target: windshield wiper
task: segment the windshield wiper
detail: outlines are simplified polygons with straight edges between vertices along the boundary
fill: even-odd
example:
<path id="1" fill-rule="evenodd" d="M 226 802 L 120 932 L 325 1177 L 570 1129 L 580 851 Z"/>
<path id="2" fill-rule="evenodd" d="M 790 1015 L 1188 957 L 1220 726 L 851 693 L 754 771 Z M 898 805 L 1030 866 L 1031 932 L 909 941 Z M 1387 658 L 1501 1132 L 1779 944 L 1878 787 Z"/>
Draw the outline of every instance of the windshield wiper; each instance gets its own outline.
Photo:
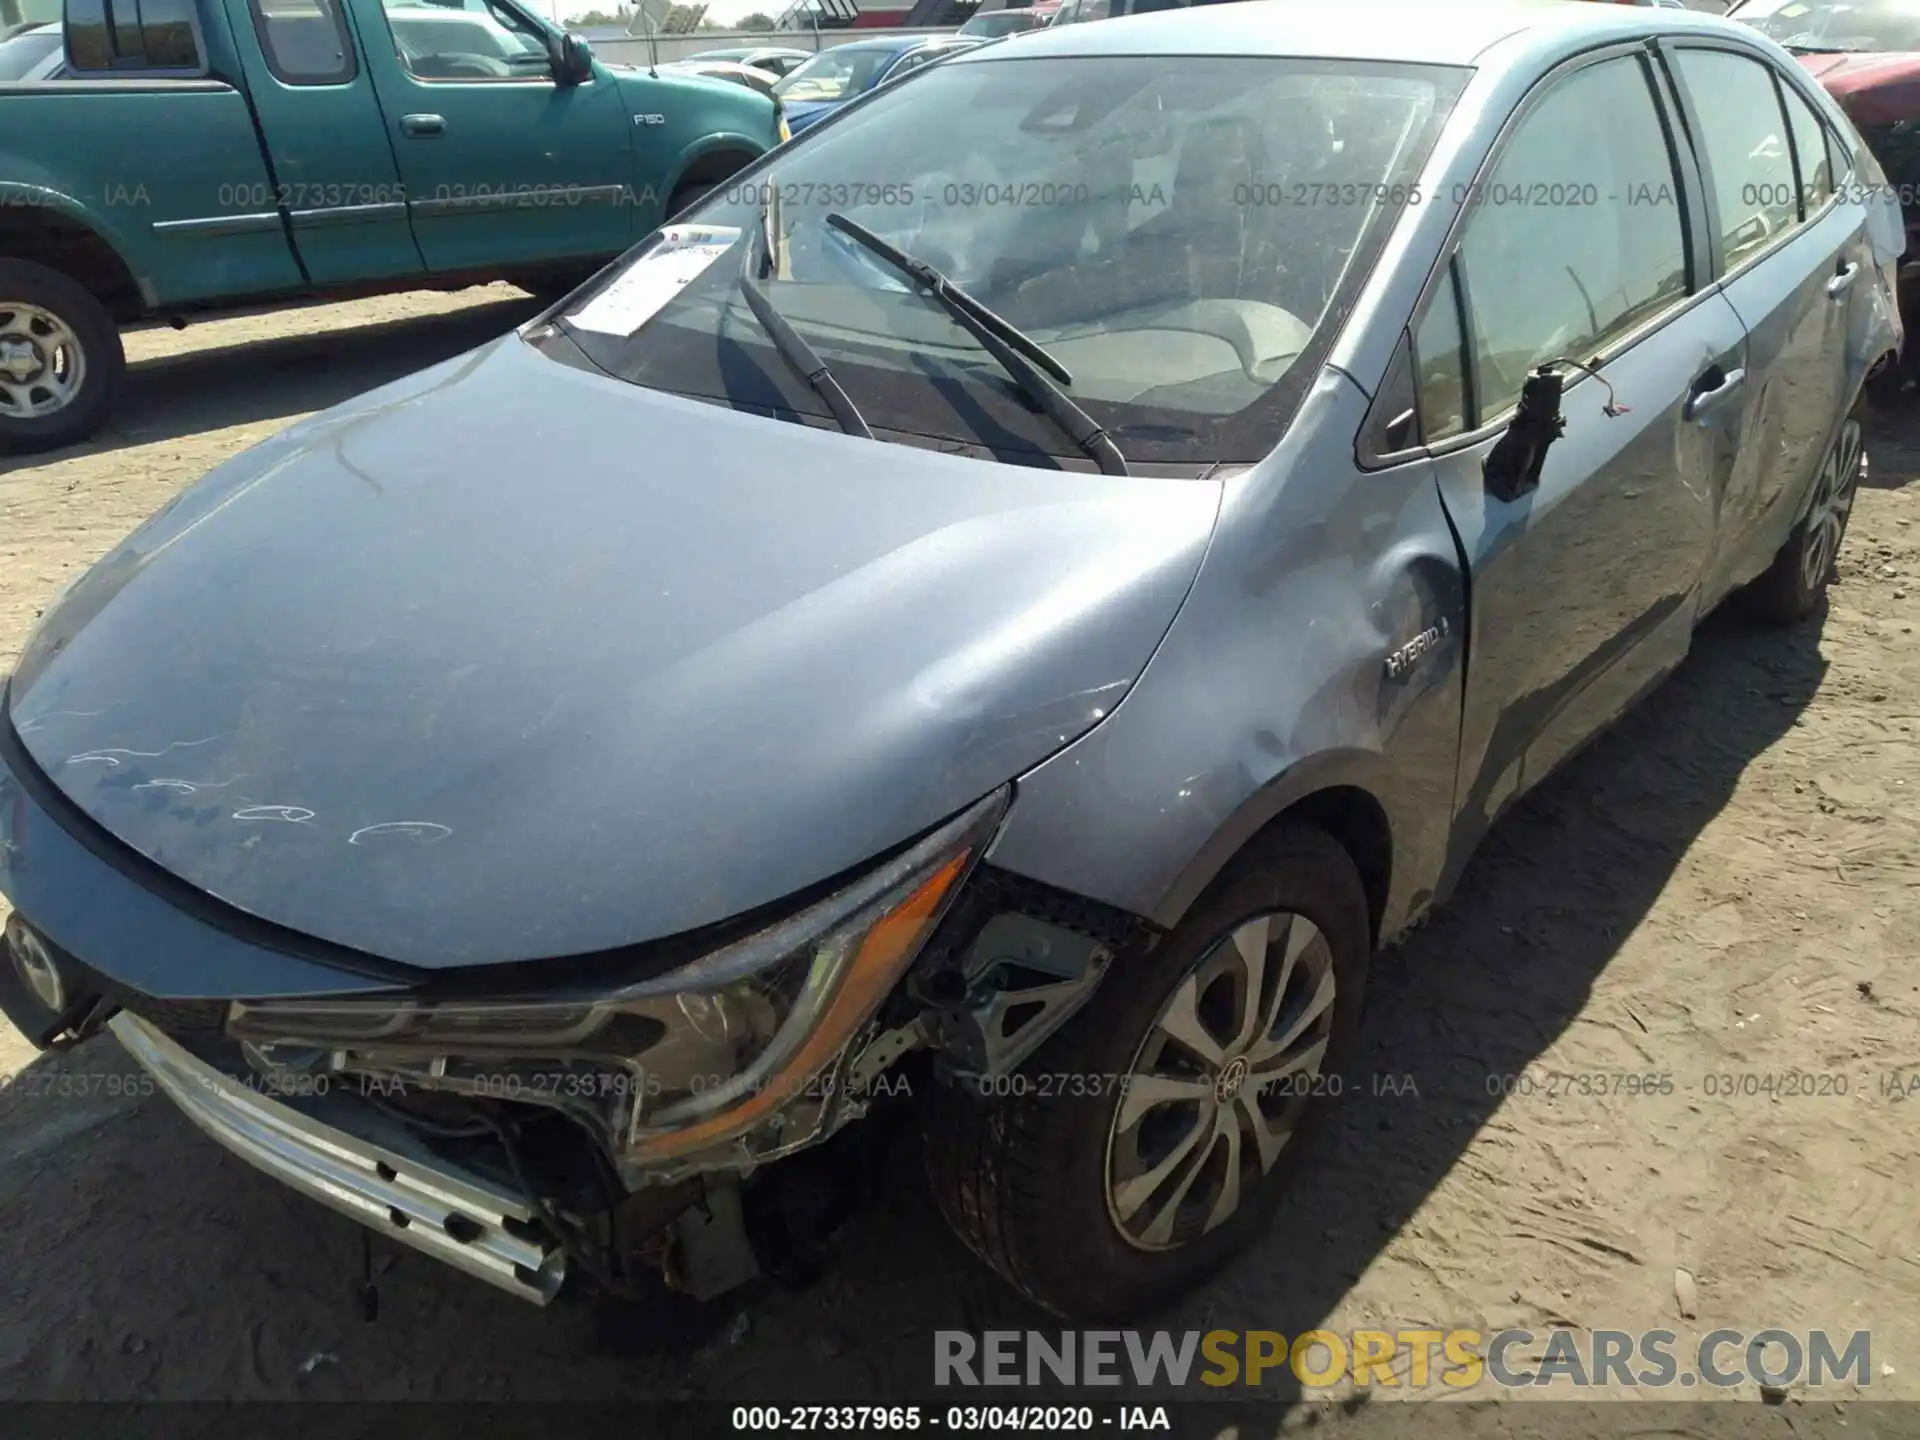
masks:
<path id="1" fill-rule="evenodd" d="M 1106 474 L 1125 475 L 1129 473 L 1122 453 L 1100 425 L 1059 387 L 1072 384 L 1071 374 L 1036 341 L 963 290 L 936 268 L 910 255 L 843 214 L 831 212 L 824 221 L 927 290 L 1013 378 L 1023 393 L 1065 432 Z"/>
<path id="2" fill-rule="evenodd" d="M 750 236 L 737 286 L 744 301 L 772 342 L 777 353 L 821 397 L 844 432 L 866 439 L 875 438 L 868 423 L 819 355 L 778 310 L 753 277 L 755 260 L 760 257 L 763 268 L 771 271 L 775 262 L 767 212 L 762 210 L 758 243 Z"/>

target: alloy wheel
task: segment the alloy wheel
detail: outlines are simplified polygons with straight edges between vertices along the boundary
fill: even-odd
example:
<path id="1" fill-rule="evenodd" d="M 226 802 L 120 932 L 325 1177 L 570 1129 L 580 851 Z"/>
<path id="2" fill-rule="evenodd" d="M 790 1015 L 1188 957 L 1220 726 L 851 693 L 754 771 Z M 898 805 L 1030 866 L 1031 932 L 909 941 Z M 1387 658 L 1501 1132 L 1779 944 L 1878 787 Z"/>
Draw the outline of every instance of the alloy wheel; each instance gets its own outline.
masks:
<path id="1" fill-rule="evenodd" d="M 74 329 L 57 314 L 38 306 L 0 299 L 0 418 L 31 419 L 50 415 L 67 407 L 79 394 L 86 380 L 85 352 Z"/>
<path id="2" fill-rule="evenodd" d="M 1831 576 L 1846 527 L 1863 463 L 1862 428 L 1858 420 L 1849 416 L 1825 460 L 1817 480 L 1814 499 L 1808 515 L 1801 554 L 1801 581 L 1808 591 L 1817 590 Z"/>
<path id="3" fill-rule="evenodd" d="M 1305 1104 L 1315 1093 L 1332 1031 L 1337 992 L 1333 951 L 1321 931 L 1303 915 L 1280 911 L 1250 918 L 1211 948 L 1176 988 L 1138 1048 L 1115 1111 L 1107 1143 L 1107 1203 L 1112 1222 L 1128 1243 L 1145 1250 L 1176 1249 L 1227 1221 L 1287 1147 Z"/>

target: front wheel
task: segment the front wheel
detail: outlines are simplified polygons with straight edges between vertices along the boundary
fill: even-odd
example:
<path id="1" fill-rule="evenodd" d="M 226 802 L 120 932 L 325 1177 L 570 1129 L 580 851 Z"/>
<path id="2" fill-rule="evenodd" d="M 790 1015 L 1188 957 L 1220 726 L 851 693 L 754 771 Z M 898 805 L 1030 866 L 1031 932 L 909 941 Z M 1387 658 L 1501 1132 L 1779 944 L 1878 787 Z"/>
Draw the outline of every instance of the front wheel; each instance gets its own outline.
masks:
<path id="1" fill-rule="evenodd" d="M 1836 574 L 1838 553 L 1846 531 L 1858 485 L 1866 470 L 1861 404 L 1855 404 L 1823 459 L 1808 509 L 1766 571 L 1750 584 L 1744 597 L 1748 611 L 1763 622 L 1782 625 L 1797 622 L 1814 611 Z"/>
<path id="2" fill-rule="evenodd" d="M 1312 1132 L 1340 1097 L 1355 1043 L 1371 948 L 1369 913 L 1360 879 L 1342 847 L 1316 828 L 1287 822 L 1242 856 L 1160 945 L 1132 969 L 1114 966 L 1091 1002 L 1014 1076 L 938 1086 L 927 1129 L 928 1170 L 943 1213 L 968 1246 L 1033 1301 L 1070 1320 L 1125 1321 L 1158 1310 L 1213 1275 L 1256 1238 L 1295 1172 Z"/>
<path id="3" fill-rule="evenodd" d="M 41 451 L 77 442 L 96 430 L 109 415 L 124 378 L 124 352 L 116 325 L 99 300 L 79 284 L 55 270 L 27 261 L 0 260 L 0 449 L 17 453 Z"/>

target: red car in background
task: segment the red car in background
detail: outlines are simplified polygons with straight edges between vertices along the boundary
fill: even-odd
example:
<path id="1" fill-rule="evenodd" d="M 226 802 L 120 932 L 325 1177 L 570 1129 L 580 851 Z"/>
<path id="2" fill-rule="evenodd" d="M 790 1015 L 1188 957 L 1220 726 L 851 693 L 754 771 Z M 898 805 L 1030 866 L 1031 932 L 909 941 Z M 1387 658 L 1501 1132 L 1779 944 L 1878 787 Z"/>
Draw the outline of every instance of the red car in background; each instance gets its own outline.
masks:
<path id="1" fill-rule="evenodd" d="M 1909 246 L 1901 264 L 1900 302 L 1909 335 L 1920 306 L 1920 0 L 1743 0 L 1726 11 L 1728 17 L 1754 26 L 1796 55 L 1853 120 L 1899 199 Z M 1882 400 L 1909 394 L 1920 377 L 1920 344 L 1909 344 L 1900 368 L 1870 379 L 1869 385 Z"/>

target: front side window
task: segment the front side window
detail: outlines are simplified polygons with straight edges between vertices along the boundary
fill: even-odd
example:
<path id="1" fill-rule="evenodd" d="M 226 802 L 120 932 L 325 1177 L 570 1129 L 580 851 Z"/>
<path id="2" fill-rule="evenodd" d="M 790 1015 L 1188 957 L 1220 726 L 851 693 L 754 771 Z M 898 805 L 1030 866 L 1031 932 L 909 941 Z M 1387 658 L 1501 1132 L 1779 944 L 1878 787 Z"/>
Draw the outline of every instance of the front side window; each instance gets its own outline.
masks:
<path id="1" fill-rule="evenodd" d="M 1460 320 L 1460 301 L 1454 264 L 1445 268 L 1418 329 L 1414 345 L 1417 382 L 1417 410 L 1422 441 L 1430 444 L 1465 431 L 1471 409 L 1467 392 L 1468 362 Z"/>
<path id="2" fill-rule="evenodd" d="M 1781 101 L 1771 69 L 1761 61 L 1731 51 L 1680 49 L 1676 58 L 1681 79 L 1694 98 L 1699 118 L 1722 240 L 1725 268 L 1731 270 L 1794 227 L 1799 218 L 1796 175 Z"/>
<path id="3" fill-rule="evenodd" d="M 1353 260 L 1408 206 L 1419 171 L 1467 73 L 1445 67 L 1263 57 L 1053 56 L 932 65 L 909 85 L 888 86 L 848 119 L 782 148 L 749 183 L 724 187 L 684 219 L 736 243 L 663 301 L 645 274 L 658 236 L 582 296 L 561 323 L 597 366 L 630 382 L 764 413 L 825 417 L 821 400 L 781 364 L 737 283 L 750 269 L 773 304 L 827 363 L 874 429 L 979 446 L 1009 458 L 1021 452 L 1080 458 L 1072 443 L 1022 396 L 982 343 L 893 268 L 828 220 L 838 214 L 940 271 L 1037 342 L 1070 374 L 1069 396 L 1107 430 L 1129 461 L 1176 464 L 1258 460 L 1279 437 L 1271 417 L 1306 380 L 1302 360 Z M 636 309 L 599 300 L 629 291 L 645 302 Z"/>
<path id="4" fill-rule="evenodd" d="M 487 1 L 469 8 L 454 8 L 424 0 L 383 0 L 397 55 L 403 66 L 417 79 L 437 82 L 551 78 L 551 64 L 545 32 L 510 8 Z"/>
<path id="5" fill-rule="evenodd" d="M 1476 196 L 1458 251 L 1474 343 L 1472 367 L 1477 425 L 1491 422 L 1515 404 L 1528 371 L 1552 359 L 1589 362 L 1688 291 L 1687 253 L 1679 185 L 1669 141 L 1641 58 L 1624 57 L 1591 64 L 1557 82 L 1520 121 Z"/>

